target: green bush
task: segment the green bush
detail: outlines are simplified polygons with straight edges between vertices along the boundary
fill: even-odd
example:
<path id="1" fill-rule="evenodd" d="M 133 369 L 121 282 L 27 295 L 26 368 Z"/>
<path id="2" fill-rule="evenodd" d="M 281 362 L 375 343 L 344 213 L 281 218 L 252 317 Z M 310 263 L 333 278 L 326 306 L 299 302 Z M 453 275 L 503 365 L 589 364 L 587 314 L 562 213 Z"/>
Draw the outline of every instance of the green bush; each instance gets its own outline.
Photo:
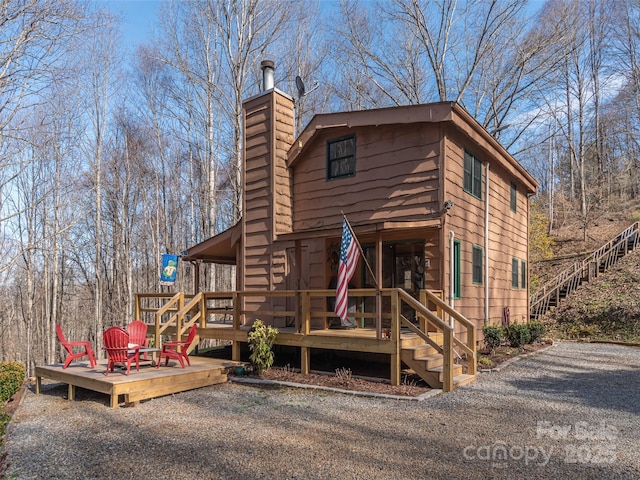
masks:
<path id="1" fill-rule="evenodd" d="M 2 362 L 0 365 L 0 402 L 4 403 L 10 398 L 19 390 L 25 379 L 26 371 L 24 364 L 17 362 Z"/>
<path id="2" fill-rule="evenodd" d="M 542 322 L 536 321 L 531 321 L 527 323 L 527 325 L 530 335 L 530 339 L 528 343 L 532 343 L 539 342 L 545 334 L 546 327 Z"/>
<path id="3" fill-rule="evenodd" d="M 492 352 L 504 342 L 504 328 L 497 326 L 484 325 L 482 329 L 484 337 L 485 346 Z"/>
<path id="4" fill-rule="evenodd" d="M 529 329 L 526 324 L 513 324 L 506 327 L 505 331 L 507 339 L 511 347 L 522 349 L 524 345 L 530 342 L 530 336 Z"/>
<path id="5" fill-rule="evenodd" d="M 274 355 L 272 350 L 273 344 L 278 333 L 277 329 L 271 326 L 267 326 L 260 320 L 256 320 L 253 325 L 248 335 L 248 342 L 251 353 L 249 358 L 253 366 L 254 370 L 257 374 L 261 374 L 269 369 L 273 365 Z"/>

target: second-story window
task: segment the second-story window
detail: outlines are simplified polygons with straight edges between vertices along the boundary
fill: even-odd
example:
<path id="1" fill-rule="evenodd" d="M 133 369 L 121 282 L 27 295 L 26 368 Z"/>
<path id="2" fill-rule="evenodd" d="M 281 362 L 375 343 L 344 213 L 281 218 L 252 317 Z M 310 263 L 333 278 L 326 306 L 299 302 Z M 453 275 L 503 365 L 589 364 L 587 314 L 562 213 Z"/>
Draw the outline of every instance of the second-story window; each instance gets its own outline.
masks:
<path id="1" fill-rule="evenodd" d="M 327 179 L 333 179 L 355 175 L 355 151 L 356 141 L 355 136 L 350 136 L 339 139 L 333 140 L 327 142 Z"/>
<path id="2" fill-rule="evenodd" d="M 465 191 L 482 200 L 482 162 L 473 155 L 465 150 L 464 155 L 464 183 L 463 187 Z"/>

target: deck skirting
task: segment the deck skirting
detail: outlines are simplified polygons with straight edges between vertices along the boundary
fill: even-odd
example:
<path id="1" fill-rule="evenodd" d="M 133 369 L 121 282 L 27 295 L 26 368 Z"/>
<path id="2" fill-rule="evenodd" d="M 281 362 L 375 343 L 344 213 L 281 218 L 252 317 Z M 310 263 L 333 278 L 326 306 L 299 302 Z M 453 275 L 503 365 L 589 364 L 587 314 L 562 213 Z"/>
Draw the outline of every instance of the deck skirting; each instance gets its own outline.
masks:
<path id="1" fill-rule="evenodd" d="M 74 363 L 64 370 L 61 364 L 37 366 L 35 370 L 37 394 L 41 393 L 42 377 L 68 385 L 68 398 L 71 402 L 75 397 L 75 388 L 78 387 L 108 395 L 111 407 L 117 407 L 122 401 L 127 404 L 171 394 L 226 382 L 228 371 L 238 365 L 238 362 L 191 356 L 191 366 L 181 368 L 177 362 L 170 361 L 168 367 L 161 365 L 159 369 L 152 366 L 142 366 L 138 372 L 133 366 L 129 375 L 117 369 L 105 377 L 106 363 L 99 364 L 94 368 L 90 368 L 88 363 Z"/>

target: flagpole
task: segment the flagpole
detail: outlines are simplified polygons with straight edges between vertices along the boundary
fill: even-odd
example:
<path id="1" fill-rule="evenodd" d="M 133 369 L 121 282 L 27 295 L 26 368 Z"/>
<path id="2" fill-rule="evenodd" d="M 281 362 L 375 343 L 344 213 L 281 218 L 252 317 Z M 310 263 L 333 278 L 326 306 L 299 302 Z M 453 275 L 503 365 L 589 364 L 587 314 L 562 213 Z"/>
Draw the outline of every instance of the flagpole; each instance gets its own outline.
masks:
<path id="1" fill-rule="evenodd" d="M 343 217 L 361 254 L 361 257 L 364 261 L 372 278 L 373 278 L 376 290 L 376 335 L 378 339 L 381 338 L 382 303 L 381 298 L 381 290 L 377 278 L 368 261 L 351 225 L 343 211 L 341 210 Z"/>

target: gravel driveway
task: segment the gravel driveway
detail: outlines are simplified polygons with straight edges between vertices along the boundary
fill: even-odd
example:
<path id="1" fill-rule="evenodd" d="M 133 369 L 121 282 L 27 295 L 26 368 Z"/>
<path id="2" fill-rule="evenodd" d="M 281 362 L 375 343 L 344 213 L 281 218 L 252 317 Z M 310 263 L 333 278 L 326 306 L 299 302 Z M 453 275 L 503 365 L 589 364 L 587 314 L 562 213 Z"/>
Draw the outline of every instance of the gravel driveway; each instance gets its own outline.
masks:
<path id="1" fill-rule="evenodd" d="M 133 408 L 108 409 L 106 397 L 80 390 L 74 403 L 62 399 L 67 387 L 45 383 L 42 396 L 27 392 L 7 434 L 8 478 L 23 479 L 308 479 L 498 479 L 639 479 L 640 471 L 640 349 L 615 345 L 560 343 L 550 350 L 514 363 L 500 372 L 481 374 L 477 382 L 447 394 L 437 395 L 420 402 L 358 397 L 293 389 L 265 389 L 228 383 L 143 402 Z"/>

